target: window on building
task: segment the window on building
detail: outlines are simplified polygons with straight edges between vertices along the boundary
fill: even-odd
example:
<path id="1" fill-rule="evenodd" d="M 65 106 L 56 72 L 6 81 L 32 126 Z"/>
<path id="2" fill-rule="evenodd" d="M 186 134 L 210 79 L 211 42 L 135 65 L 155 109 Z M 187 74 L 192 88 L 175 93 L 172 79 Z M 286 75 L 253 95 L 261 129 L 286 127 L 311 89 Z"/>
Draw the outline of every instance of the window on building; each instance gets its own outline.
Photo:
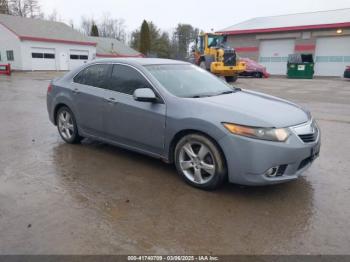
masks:
<path id="1" fill-rule="evenodd" d="M 44 54 L 44 58 L 47 59 L 55 59 L 55 54 L 45 53 Z"/>
<path id="2" fill-rule="evenodd" d="M 10 61 L 14 61 L 14 54 L 13 50 L 7 50 L 6 52 L 7 56 L 7 60 Z"/>
<path id="3" fill-rule="evenodd" d="M 70 57 L 71 60 L 88 60 L 88 56 L 86 55 L 79 55 L 71 54 Z"/>
<path id="4" fill-rule="evenodd" d="M 32 53 L 32 58 L 43 58 L 43 53 Z"/>
<path id="5" fill-rule="evenodd" d="M 120 65 L 114 65 L 111 77 L 109 84 L 109 88 L 112 90 L 123 93 L 127 94 L 132 95 L 136 89 L 141 88 L 152 88 L 148 81 L 136 70 L 135 69 L 128 66 Z"/>

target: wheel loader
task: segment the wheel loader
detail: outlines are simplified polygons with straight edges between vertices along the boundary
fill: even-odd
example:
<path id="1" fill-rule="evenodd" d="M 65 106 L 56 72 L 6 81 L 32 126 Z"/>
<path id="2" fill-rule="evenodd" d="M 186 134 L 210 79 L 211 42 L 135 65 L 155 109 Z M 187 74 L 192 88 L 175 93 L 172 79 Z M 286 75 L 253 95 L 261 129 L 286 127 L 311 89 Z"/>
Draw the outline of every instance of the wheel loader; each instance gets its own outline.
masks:
<path id="1" fill-rule="evenodd" d="M 238 74 L 246 70 L 246 66 L 245 62 L 238 60 L 235 50 L 227 45 L 227 36 L 221 34 L 213 33 L 204 33 L 199 35 L 195 42 L 195 47 L 194 45 L 191 51 L 193 53 L 191 54 L 190 61 L 195 64 L 206 70 L 207 70 L 216 75 L 225 77 L 227 82 L 234 82 L 237 80 Z"/>

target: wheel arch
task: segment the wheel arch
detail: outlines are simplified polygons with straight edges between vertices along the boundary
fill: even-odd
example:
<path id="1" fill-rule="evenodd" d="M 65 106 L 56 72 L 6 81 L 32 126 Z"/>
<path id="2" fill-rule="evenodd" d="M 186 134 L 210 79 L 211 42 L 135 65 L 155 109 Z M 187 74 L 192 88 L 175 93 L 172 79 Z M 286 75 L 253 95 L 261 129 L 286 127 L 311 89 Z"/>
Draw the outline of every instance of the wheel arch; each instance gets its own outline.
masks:
<path id="1" fill-rule="evenodd" d="M 65 103 L 59 103 L 55 106 L 53 114 L 54 125 L 57 125 L 57 114 L 60 108 L 65 107 L 69 108 L 71 111 L 71 108 Z"/>
<path id="2" fill-rule="evenodd" d="M 169 146 L 168 158 L 168 162 L 170 163 L 174 163 L 175 157 L 175 150 L 176 146 L 181 139 L 185 136 L 191 134 L 199 134 L 204 136 L 217 146 L 218 149 L 223 158 L 224 163 L 227 169 L 228 167 L 226 157 L 219 143 L 211 136 L 205 132 L 195 129 L 185 129 L 178 131 L 173 137 Z"/>

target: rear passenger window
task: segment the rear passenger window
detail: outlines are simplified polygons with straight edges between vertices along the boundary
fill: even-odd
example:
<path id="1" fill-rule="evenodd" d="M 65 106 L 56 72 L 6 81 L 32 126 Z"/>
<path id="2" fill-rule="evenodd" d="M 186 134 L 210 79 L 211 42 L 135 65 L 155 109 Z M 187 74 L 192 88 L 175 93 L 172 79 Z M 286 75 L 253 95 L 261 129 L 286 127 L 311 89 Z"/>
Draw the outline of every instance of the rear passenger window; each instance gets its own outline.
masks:
<path id="1" fill-rule="evenodd" d="M 109 89 L 119 92 L 127 94 L 132 95 L 136 89 L 143 88 L 152 88 L 148 81 L 136 70 L 135 69 L 128 66 L 120 65 L 114 65 L 113 68 L 112 74 L 109 83 Z"/>
<path id="2" fill-rule="evenodd" d="M 76 83 L 92 86 L 107 89 L 107 85 L 110 72 L 111 65 L 107 65 L 100 64 L 98 65 L 93 65 L 85 69 L 75 76 L 73 81 Z"/>

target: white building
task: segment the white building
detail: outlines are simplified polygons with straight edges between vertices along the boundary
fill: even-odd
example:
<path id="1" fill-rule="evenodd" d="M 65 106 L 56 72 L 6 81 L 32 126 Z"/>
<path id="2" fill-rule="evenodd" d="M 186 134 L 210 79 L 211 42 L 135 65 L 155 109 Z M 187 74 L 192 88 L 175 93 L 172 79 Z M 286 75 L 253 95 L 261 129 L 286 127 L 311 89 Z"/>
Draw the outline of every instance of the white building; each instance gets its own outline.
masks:
<path id="1" fill-rule="evenodd" d="M 122 43 L 114 39 L 96 38 L 91 38 L 83 35 L 66 24 L 59 22 L 55 22 L 38 19 L 32 19 L 0 14 L 0 64 L 6 64 L 10 63 L 13 70 L 71 70 L 97 57 L 142 56 L 140 53 L 126 46 Z M 111 43 L 111 49 L 107 48 L 103 46 L 99 47 L 102 43 Z M 101 54 L 97 54 L 96 49 L 100 50 Z"/>

